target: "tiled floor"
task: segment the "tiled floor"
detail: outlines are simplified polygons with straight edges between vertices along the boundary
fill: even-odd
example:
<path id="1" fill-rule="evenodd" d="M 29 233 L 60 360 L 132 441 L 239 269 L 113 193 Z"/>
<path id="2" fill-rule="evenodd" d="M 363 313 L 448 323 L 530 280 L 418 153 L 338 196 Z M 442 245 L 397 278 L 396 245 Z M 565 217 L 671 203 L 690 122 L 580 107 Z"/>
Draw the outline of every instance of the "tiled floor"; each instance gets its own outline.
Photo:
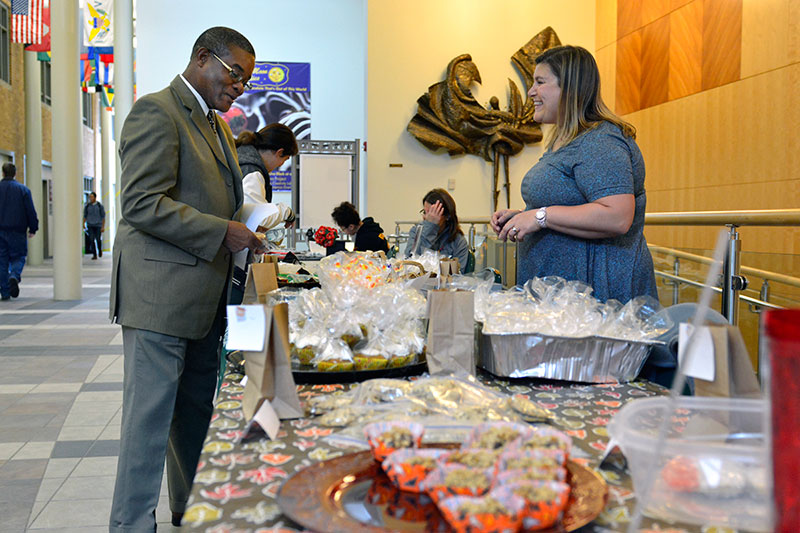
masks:
<path id="1" fill-rule="evenodd" d="M 121 331 L 118 326 L 110 324 L 107 315 L 111 257 L 107 254 L 96 262 L 85 256 L 83 266 L 83 299 L 75 301 L 53 301 L 53 263 L 24 269 L 19 298 L 0 302 L 0 532 L 73 532 L 90 533 L 107 531 L 119 444 L 123 369 Z M 169 522 L 165 483 L 157 513 L 159 531 L 178 531 Z"/>

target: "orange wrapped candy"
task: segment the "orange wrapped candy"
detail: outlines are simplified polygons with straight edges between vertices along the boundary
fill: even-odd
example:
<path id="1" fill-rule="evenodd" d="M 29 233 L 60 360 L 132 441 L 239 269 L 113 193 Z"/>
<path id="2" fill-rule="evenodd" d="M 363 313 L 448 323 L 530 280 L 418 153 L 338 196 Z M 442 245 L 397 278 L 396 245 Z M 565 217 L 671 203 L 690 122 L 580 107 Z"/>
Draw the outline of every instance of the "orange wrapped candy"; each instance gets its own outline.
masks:
<path id="1" fill-rule="evenodd" d="M 456 465 L 445 465 L 433 470 L 425 479 L 422 486 L 435 503 L 452 496 L 479 496 L 488 492 L 491 487 L 493 476 L 493 469 L 474 469 Z"/>
<path id="2" fill-rule="evenodd" d="M 522 511 L 524 507 L 524 500 L 511 494 L 494 496 L 478 497 L 457 496 L 446 498 L 437 504 L 443 515 L 454 531 L 458 533 L 514 533 L 519 530 L 522 523 Z"/>
<path id="3" fill-rule="evenodd" d="M 424 428 L 421 424 L 410 422 L 395 421 L 391 422 L 380 422 L 369 424 L 364 428 L 364 432 L 376 460 L 381 462 L 387 458 L 389 454 L 398 449 L 407 448 L 418 448 L 421 443 Z"/>
<path id="4" fill-rule="evenodd" d="M 422 483 L 429 473 L 438 466 L 437 459 L 450 452 L 448 450 L 431 448 L 429 449 L 400 449 L 393 452 L 382 462 L 382 468 L 389 478 L 400 490 L 417 493 L 423 492 Z"/>
<path id="5" fill-rule="evenodd" d="M 530 531 L 538 530 L 550 527 L 560 520 L 569 497 L 570 487 L 567 483 L 554 481 L 532 481 L 530 482 L 518 482 L 502 486 L 491 491 L 490 495 L 499 498 L 508 497 L 509 494 L 520 498 L 525 502 L 521 513 L 524 529 Z"/>

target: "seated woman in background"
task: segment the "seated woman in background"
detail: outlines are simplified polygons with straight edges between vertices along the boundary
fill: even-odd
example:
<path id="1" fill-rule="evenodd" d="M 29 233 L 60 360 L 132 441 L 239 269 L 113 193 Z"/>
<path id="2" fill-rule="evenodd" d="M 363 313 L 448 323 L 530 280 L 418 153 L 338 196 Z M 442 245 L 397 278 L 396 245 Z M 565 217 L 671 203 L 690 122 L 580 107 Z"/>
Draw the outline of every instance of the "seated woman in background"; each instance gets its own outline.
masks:
<path id="1" fill-rule="evenodd" d="M 242 183 L 244 196 L 240 219 L 251 231 L 264 233 L 282 222 L 287 229 L 293 225 L 295 218 L 292 208 L 282 203 L 272 203 L 272 189 L 268 173 L 278 168 L 299 151 L 295 137 L 291 129 L 282 124 L 273 123 L 256 132 L 245 130 L 235 139 L 240 167 L 243 177 Z M 247 249 L 236 254 L 230 303 L 234 305 L 241 303 L 244 288 L 248 258 Z"/>
<path id="2" fill-rule="evenodd" d="M 624 303 L 637 296 L 648 295 L 657 298 L 653 262 L 643 234 L 646 201 L 644 160 L 636 143 L 634 127 L 612 113 L 602 101 L 598 68 L 593 56 L 584 47 L 560 46 L 545 51 L 537 57 L 533 83 L 528 93 L 534 104 L 534 119 L 541 124 L 554 124 L 541 160 L 524 176 L 521 188 L 526 207 L 523 211 L 505 209 L 493 213 L 491 224 L 500 239 L 520 242 L 516 279 L 520 285 L 532 277 L 556 276 L 589 284 L 600 301 L 615 299 Z"/>
<path id="3" fill-rule="evenodd" d="M 381 227 L 372 217 L 368 217 L 362 220 L 358 212 L 353 204 L 348 202 L 343 202 L 334 209 L 331 215 L 335 223 L 338 225 L 342 232 L 354 238 L 354 251 L 379 251 L 388 252 L 388 243 L 384 231 Z"/>
<path id="4" fill-rule="evenodd" d="M 438 188 L 430 191 L 423 197 L 423 208 L 420 212 L 423 216 L 423 222 L 411 228 L 405 252 L 406 257 L 415 254 L 420 254 L 427 250 L 433 250 L 443 255 L 458 259 L 462 274 L 467 264 L 470 249 L 458 222 L 455 202 L 451 195 L 443 189 Z"/>

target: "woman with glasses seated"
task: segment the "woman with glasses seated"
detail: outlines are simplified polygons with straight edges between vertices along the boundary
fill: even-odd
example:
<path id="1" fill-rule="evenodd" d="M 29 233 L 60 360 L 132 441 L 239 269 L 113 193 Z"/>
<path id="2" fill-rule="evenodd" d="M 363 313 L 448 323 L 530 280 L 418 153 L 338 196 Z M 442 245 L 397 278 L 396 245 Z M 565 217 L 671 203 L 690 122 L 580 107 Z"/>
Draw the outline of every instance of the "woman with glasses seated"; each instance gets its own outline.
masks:
<path id="1" fill-rule="evenodd" d="M 245 130 L 235 140 L 239 162 L 243 177 L 243 190 L 244 196 L 241 217 L 241 221 L 247 224 L 252 231 L 263 233 L 283 223 L 286 228 L 292 227 L 295 217 L 292 208 L 282 203 L 272 203 L 272 189 L 269 178 L 269 172 L 281 167 L 290 157 L 298 153 L 298 147 L 293 131 L 283 124 L 273 123 L 256 132 Z M 247 250 L 236 255 L 231 300 L 231 304 L 240 304 L 246 276 Z"/>
<path id="2" fill-rule="evenodd" d="M 420 254 L 427 250 L 433 250 L 443 255 L 458 259 L 462 274 L 468 262 L 469 252 L 468 243 L 460 226 L 458 220 L 455 201 L 449 193 L 443 189 L 438 188 L 430 191 L 423 197 L 423 208 L 420 212 L 423 218 L 423 222 L 411 228 L 405 252 L 406 257 Z"/>

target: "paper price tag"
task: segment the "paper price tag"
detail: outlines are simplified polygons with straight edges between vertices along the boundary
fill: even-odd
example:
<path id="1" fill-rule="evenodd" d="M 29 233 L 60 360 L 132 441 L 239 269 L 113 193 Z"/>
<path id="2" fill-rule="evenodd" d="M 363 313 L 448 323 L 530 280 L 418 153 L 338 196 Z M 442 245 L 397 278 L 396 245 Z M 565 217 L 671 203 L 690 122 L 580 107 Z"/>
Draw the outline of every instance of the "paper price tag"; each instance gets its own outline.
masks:
<path id="1" fill-rule="evenodd" d="M 265 335 L 265 314 L 263 305 L 241 305 L 239 306 L 227 306 L 228 330 L 228 335 L 225 348 L 230 351 L 236 350 L 249 351 L 260 351 L 264 349 Z"/>
<path id="2" fill-rule="evenodd" d="M 260 407 L 253 418 L 265 432 L 271 440 L 275 439 L 278 433 L 280 426 L 280 421 L 275 410 L 269 401 L 265 400 Z"/>
<path id="3" fill-rule="evenodd" d="M 692 377 L 708 381 L 714 381 L 715 377 L 715 352 L 713 339 L 709 328 L 701 325 L 695 335 L 692 348 L 693 355 L 689 364 L 684 371 L 686 376 Z M 687 354 L 686 349 L 694 328 L 688 323 L 681 323 L 679 326 L 679 339 L 678 356 L 680 364 L 683 365 Z"/>

